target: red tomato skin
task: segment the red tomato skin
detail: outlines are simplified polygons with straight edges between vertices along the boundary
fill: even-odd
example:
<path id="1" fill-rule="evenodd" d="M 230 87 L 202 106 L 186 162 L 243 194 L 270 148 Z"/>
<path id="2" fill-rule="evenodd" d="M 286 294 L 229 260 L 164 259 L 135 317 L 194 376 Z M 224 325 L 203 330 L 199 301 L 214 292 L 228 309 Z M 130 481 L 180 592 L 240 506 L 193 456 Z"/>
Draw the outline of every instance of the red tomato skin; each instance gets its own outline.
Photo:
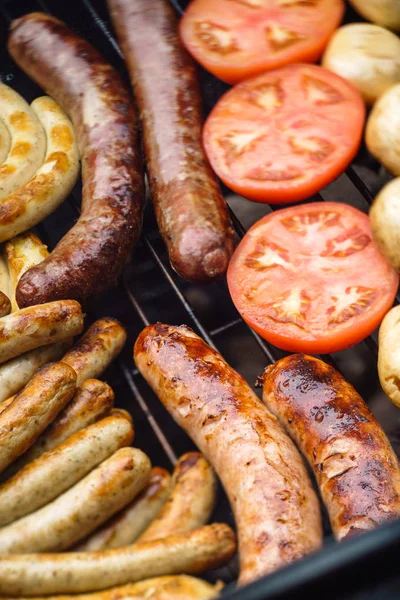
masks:
<path id="1" fill-rule="evenodd" d="M 222 182 L 233 191 L 247 199 L 255 202 L 276 205 L 284 205 L 307 200 L 331 183 L 345 171 L 357 154 L 363 138 L 364 126 L 366 118 L 366 106 L 359 92 L 351 83 L 334 73 L 329 72 L 329 78 L 350 90 L 358 113 L 360 126 L 352 139 L 353 145 L 351 150 L 340 158 L 333 167 L 311 181 L 302 182 L 295 186 L 276 188 L 271 187 L 267 190 L 258 185 L 252 186 L 247 180 L 242 183 L 233 177 L 218 168 L 219 158 L 219 153 L 212 140 L 211 127 L 213 116 L 216 112 L 220 101 L 228 98 L 237 88 L 233 88 L 224 95 L 215 106 L 209 115 L 205 123 L 202 136 L 204 149 L 211 165 Z M 300 69 L 307 66 L 304 62 L 299 64 L 288 65 L 286 69 Z M 245 84 L 250 85 L 259 81 L 262 75 L 258 75 L 252 79 L 246 80 Z M 315 69 L 323 69 L 316 66 Z"/>

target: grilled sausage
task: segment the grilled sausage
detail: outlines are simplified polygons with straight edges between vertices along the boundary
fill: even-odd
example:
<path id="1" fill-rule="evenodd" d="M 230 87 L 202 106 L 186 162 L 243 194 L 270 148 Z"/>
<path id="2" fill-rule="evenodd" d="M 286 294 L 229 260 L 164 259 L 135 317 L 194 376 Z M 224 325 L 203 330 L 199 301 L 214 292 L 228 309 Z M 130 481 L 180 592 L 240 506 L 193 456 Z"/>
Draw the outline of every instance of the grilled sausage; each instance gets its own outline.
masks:
<path id="1" fill-rule="evenodd" d="M 15 298 L 15 294 L 19 279 L 28 269 L 44 260 L 49 254 L 47 246 L 42 243 L 38 236 L 28 231 L 9 240 L 4 246 L 8 267 L 10 277 L 12 309 L 14 311 L 19 309 Z"/>
<path id="2" fill-rule="evenodd" d="M 7 479 L 36 459 L 65 441 L 72 435 L 105 417 L 110 413 L 114 400 L 114 393 L 108 384 L 97 380 L 89 379 L 78 388 L 72 401 L 66 406 L 26 452 L 10 465 L 2 475 L 2 479 Z M 0 413 L 3 407 L 0 403 Z"/>
<path id="3" fill-rule="evenodd" d="M 58 362 L 43 367 L 36 373 L 25 387 L 14 399 L 12 403 L 0 414 L 0 473 L 19 456 L 31 446 L 43 431 L 55 418 L 73 396 L 75 391 L 76 374 L 72 368 L 65 364 Z"/>
<path id="4" fill-rule="evenodd" d="M 211 348 L 189 328 L 157 324 L 145 328 L 136 341 L 134 355 L 138 368 L 178 424 L 188 433 L 204 455 L 213 465 L 225 488 L 233 510 L 238 530 L 240 562 L 240 584 L 249 582 L 319 548 L 322 542 L 321 523 L 319 505 L 300 455 L 275 418 L 261 403 L 241 376 L 228 366 L 219 354 Z"/>
<path id="5" fill-rule="evenodd" d="M 131 424 L 122 417 L 112 416 L 104 419 L 71 436 L 64 442 L 26 466 L 0 487 L 0 526 L 6 525 L 42 507 L 73 486 L 91 471 L 120 448 L 130 445 L 133 439 L 133 429 Z M 1 529 L 0 531 L 0 548 L 1 546 Z"/>
<path id="6" fill-rule="evenodd" d="M 42 165 L 28 182 L 13 193 L 2 199 L 0 206 L 0 242 L 5 241 L 39 223 L 55 210 L 70 193 L 77 180 L 80 168 L 79 155 L 72 124 L 56 102 L 48 97 L 42 97 L 34 100 L 31 107 L 41 123 L 46 134 L 46 154 Z"/>
<path id="7" fill-rule="evenodd" d="M 57 299 L 77 299 L 83 302 L 114 285 L 120 272 L 128 260 L 133 246 L 140 235 L 144 195 L 143 175 L 133 108 L 129 95 L 116 72 L 92 46 L 69 30 L 64 24 L 51 16 L 33 12 L 12 23 L 8 46 L 10 53 L 19 66 L 61 105 L 73 122 L 82 159 L 83 190 L 81 215 L 77 223 L 58 244 L 48 259 L 28 271 L 19 281 L 16 298 L 19 306 L 24 307 Z"/>
<path id="8" fill-rule="evenodd" d="M 142 451 L 132 448 L 123 448 L 118 450 L 83 479 L 57 498 L 42 508 L 0 529 L 0 554 L 10 554 L 64 550 L 83 538 L 128 504 L 141 491 L 148 481 L 151 467 L 149 459 Z M 123 418 L 123 427 L 130 424 Z"/>
<path id="9" fill-rule="evenodd" d="M 182 575 L 176 576 L 168 576 L 149 579 L 133 584 L 111 589 L 107 591 L 81 595 L 43 597 L 37 600 L 144 600 L 207 600 L 219 597 L 219 592 L 221 588 L 220 583 L 213 586 L 207 582 L 190 576 Z M 20 598 L 17 600 L 24 600 Z"/>
<path id="10" fill-rule="evenodd" d="M 173 483 L 169 498 L 155 519 L 139 538 L 139 542 L 149 541 L 162 538 L 177 533 L 189 531 L 207 523 L 213 510 L 216 499 L 217 483 L 213 469 L 201 454 L 196 452 L 190 452 L 182 456 L 176 464 L 173 475 Z"/>
<path id="11" fill-rule="evenodd" d="M 84 551 L 94 551 L 122 547 L 131 544 L 137 540 L 141 533 L 143 533 L 156 516 L 167 499 L 171 485 L 171 477 L 167 470 L 158 467 L 154 467 L 151 472 L 147 485 L 136 499 L 119 514 L 77 546 L 75 550 L 79 552 Z"/>
<path id="12" fill-rule="evenodd" d="M 201 131 L 202 124 L 200 95 L 194 64 L 179 40 L 177 29 L 177 20 L 172 8 L 167 0 L 108 0 L 111 16 L 125 57 L 141 118 L 149 179 L 158 225 L 167 246 L 172 267 L 185 279 L 193 281 L 206 281 L 225 273 L 233 249 L 234 237 L 226 205 L 202 148 Z"/>
<path id="13" fill-rule="evenodd" d="M 62 360 L 74 368 L 78 376 L 77 385 L 81 385 L 86 379 L 99 377 L 107 367 L 118 355 L 121 351 L 125 343 L 127 335 L 124 328 L 116 319 L 105 317 L 94 322 L 89 328 L 86 333 L 63 358 Z"/>
<path id="14" fill-rule="evenodd" d="M 3 363 L 27 351 L 55 342 L 64 341 L 82 332 L 83 326 L 83 316 L 80 305 L 76 301 L 60 300 L 45 304 L 22 309 L 0 319 L 0 363 Z"/>
<path id="15" fill-rule="evenodd" d="M 263 401 L 278 418 L 304 454 L 314 472 L 330 518 L 332 529 L 336 538 L 341 540 L 361 531 L 371 529 L 400 515 L 400 472 L 397 458 L 384 432 L 362 399 L 348 382 L 330 366 L 311 356 L 296 354 L 282 359 L 266 369 L 263 375 Z"/>
<path id="16" fill-rule="evenodd" d="M 0 167 L 0 199 L 5 198 L 30 180 L 43 163 L 46 147 L 46 140 L 43 128 L 34 112 L 27 103 L 15 90 L 0 82 L 0 115 L 11 136 L 11 142 L 10 151 L 5 161 Z"/>
<path id="17" fill-rule="evenodd" d="M 0 115 L 0 165 L 2 165 L 6 159 L 9 153 L 11 146 L 11 137 L 9 132 L 7 128 L 1 119 Z"/>
<path id="18" fill-rule="evenodd" d="M 226 524 L 212 524 L 192 531 L 162 539 L 117 549 L 98 552 L 49 554 L 31 554 L 8 556 L 2 556 L 0 562 L 0 595 L 44 595 L 66 593 L 76 593 L 93 591 L 157 576 L 182 573 L 197 574 L 226 564 L 236 552 L 235 533 Z"/>

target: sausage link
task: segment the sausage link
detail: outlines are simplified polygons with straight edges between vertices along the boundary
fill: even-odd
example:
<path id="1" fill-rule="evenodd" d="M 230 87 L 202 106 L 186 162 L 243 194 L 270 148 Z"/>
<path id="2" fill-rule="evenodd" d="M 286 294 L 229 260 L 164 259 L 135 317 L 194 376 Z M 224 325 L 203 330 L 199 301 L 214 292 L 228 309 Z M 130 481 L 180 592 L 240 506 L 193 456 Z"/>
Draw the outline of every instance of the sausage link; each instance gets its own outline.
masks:
<path id="1" fill-rule="evenodd" d="M 90 594 L 67 596 L 47 596 L 36 600 L 144 600 L 209 600 L 219 597 L 219 592 L 222 586 L 218 583 L 214 586 L 205 581 L 186 575 L 179 575 L 175 576 L 167 576 L 148 579 L 137 583 L 115 588 L 101 592 Z M 11 597 L 6 600 L 13 600 Z M 23 600 L 21 597 L 17 600 Z"/>
<path id="2" fill-rule="evenodd" d="M 0 595 L 42 595 L 85 592 L 105 589 L 114 586 L 163 575 L 182 574 L 197 574 L 226 564 L 232 557 L 236 550 L 235 534 L 227 525 L 215 523 L 192 531 L 162 539 L 117 549 L 94 552 L 50 554 L 31 554 L 2 556 L 0 562 Z"/>
<path id="3" fill-rule="evenodd" d="M 307 459 L 315 475 L 330 518 L 331 526 L 336 538 L 340 540 L 364 530 L 369 530 L 400 515 L 400 471 L 397 458 L 383 430 L 354 388 L 331 366 L 313 357 L 300 354 L 295 354 L 282 359 L 265 370 L 261 378 L 263 382 L 263 401 L 281 422 Z"/>
<path id="4" fill-rule="evenodd" d="M 43 431 L 55 418 L 64 407 L 72 398 L 75 392 L 76 375 L 74 370 L 66 364 L 58 362 L 43 367 L 36 373 L 25 387 L 16 396 L 13 401 L 0 415 L 0 473 L 32 445 Z"/>
<path id="5" fill-rule="evenodd" d="M 84 551 L 94 551 L 122 547 L 131 544 L 137 540 L 142 532 L 143 533 L 157 515 L 167 499 L 171 485 L 171 477 L 167 470 L 158 467 L 154 467 L 151 472 L 149 481 L 147 485 L 136 499 L 119 514 L 95 532 L 74 549 L 79 552 Z"/>
<path id="6" fill-rule="evenodd" d="M 287 564 L 319 548 L 322 542 L 321 518 L 318 502 L 300 455 L 294 445 L 281 428 L 276 419 L 262 404 L 241 376 L 228 366 L 222 357 L 186 326 L 177 327 L 161 324 L 146 327 L 135 342 L 134 357 L 138 368 L 178 424 L 188 433 L 204 455 L 213 465 L 223 484 L 233 509 L 238 530 L 240 562 L 240 584 L 246 583 Z"/>
<path id="7" fill-rule="evenodd" d="M 0 363 L 3 363 L 25 352 L 48 344 L 52 342 L 58 342 L 66 340 L 82 332 L 84 319 L 80 305 L 75 300 L 60 300 L 45 304 L 22 309 L 0 319 Z"/>
<path id="8" fill-rule="evenodd" d="M 149 541 L 162 538 L 175 533 L 180 533 L 194 529 L 207 523 L 215 506 L 217 487 L 217 482 L 213 469 L 201 454 L 196 452 L 190 452 L 179 458 L 174 470 L 172 488 L 168 499 L 155 519 L 139 538 L 139 542 Z"/>
<path id="9" fill-rule="evenodd" d="M 125 343 L 127 336 L 125 328 L 116 319 L 105 317 L 94 322 L 89 328 L 85 334 L 64 357 L 62 360 L 74 368 L 78 375 L 77 385 L 81 385 L 87 378 L 98 378 L 108 366 L 120 353 Z"/>
<path id="10" fill-rule="evenodd" d="M 89 379 L 78 388 L 72 401 L 65 407 L 28 450 L 8 467 L 1 477 L 2 480 L 7 479 L 44 454 L 65 441 L 72 435 L 93 424 L 108 415 L 112 408 L 114 400 L 114 394 L 109 385 L 101 381 Z M 0 413 L 2 410 L 2 404 L 0 404 Z"/>
<path id="11" fill-rule="evenodd" d="M 128 68 L 135 96 L 140 112 L 149 180 L 159 229 L 167 246 L 172 267 L 185 279 L 192 281 L 206 281 L 223 274 L 227 268 L 234 244 L 234 236 L 227 207 L 203 150 L 201 133 L 202 115 L 200 95 L 194 63 L 181 44 L 177 31 L 178 25 L 174 11 L 167 0 L 108 0 L 109 9 Z"/>
<path id="12" fill-rule="evenodd" d="M 42 508 L 0 529 L 0 554 L 10 554 L 64 550 L 86 536 L 129 503 L 141 491 L 148 481 L 151 467 L 149 459 L 142 451 L 132 448 L 121 448 L 80 481 L 57 498 Z"/>
<path id="13" fill-rule="evenodd" d="M 71 436 L 64 442 L 23 468 L 0 487 L 0 527 L 4 526 L 41 508 L 74 485 L 120 448 L 130 445 L 133 439 L 133 429 L 131 425 L 126 419 L 119 417 L 108 417 Z M 0 528 L 0 549 L 2 532 Z"/>
<path id="14" fill-rule="evenodd" d="M 76 299 L 84 303 L 92 296 L 96 296 L 116 283 L 117 277 L 129 259 L 131 251 L 140 234 L 144 196 L 143 174 L 133 107 L 128 92 L 116 72 L 91 45 L 68 29 L 62 22 L 46 14 L 32 12 L 13 22 L 8 43 L 9 52 L 19 66 L 56 100 L 72 119 L 82 159 L 82 174 L 83 184 L 81 216 L 76 224 L 57 245 L 50 257 L 24 274 L 18 285 L 16 296 L 18 305 L 22 307 L 58 299 Z"/>
<path id="15" fill-rule="evenodd" d="M 60 359 L 71 345 L 71 340 L 46 345 L 26 352 L 0 365 L 0 404 L 23 388 L 38 369 L 47 363 L 56 361 Z"/>

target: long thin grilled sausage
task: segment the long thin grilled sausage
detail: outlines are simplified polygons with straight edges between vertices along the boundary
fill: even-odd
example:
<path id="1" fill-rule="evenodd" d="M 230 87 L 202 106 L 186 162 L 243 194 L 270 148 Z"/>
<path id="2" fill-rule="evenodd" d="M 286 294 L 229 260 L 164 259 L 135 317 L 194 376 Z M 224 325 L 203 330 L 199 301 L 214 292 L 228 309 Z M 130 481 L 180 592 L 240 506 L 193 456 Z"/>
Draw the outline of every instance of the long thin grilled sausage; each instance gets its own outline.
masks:
<path id="1" fill-rule="evenodd" d="M 224 565 L 231 559 L 236 550 L 235 535 L 231 528 L 224 524 L 215 523 L 189 532 L 154 541 L 112 550 L 93 552 L 50 554 L 31 554 L 2 556 L 0 562 L 0 595 L 33 595 L 40 596 L 52 594 L 78 593 L 105 589 L 114 586 L 159 576 L 185 573 L 196 574 Z"/>
<path id="2" fill-rule="evenodd" d="M 11 396 L 15 394 L 24 387 L 38 369 L 47 363 L 59 360 L 71 345 L 71 340 L 50 344 L 26 352 L 0 365 L 0 404 Z"/>
<path id="3" fill-rule="evenodd" d="M 285 565 L 319 548 L 322 542 L 321 520 L 318 502 L 300 455 L 275 418 L 262 404 L 242 377 L 229 366 L 216 351 L 211 348 L 189 328 L 157 324 L 145 328 L 136 341 L 134 355 L 138 368 L 174 418 L 192 438 L 201 451 L 214 467 L 222 482 L 229 498 L 238 528 L 240 563 L 241 568 L 239 583 L 243 584 Z"/>
<path id="4" fill-rule="evenodd" d="M 125 418 L 114 416 L 104 419 L 71 436 L 63 443 L 50 450 L 18 472 L 0 487 L 0 528 L 39 509 L 73 486 L 91 471 L 120 448 L 130 445 L 133 439 L 133 427 Z M 0 549 L 1 545 L 1 528 L 0 530 Z"/>
<path id="5" fill-rule="evenodd" d="M 60 551 L 69 547 L 90 533 L 129 503 L 141 491 L 148 481 L 151 467 L 150 459 L 140 450 L 126 447 L 117 451 L 80 481 L 57 498 L 42 508 L 0 529 L 0 554 L 12 554 L 32 552 Z M 123 419 L 125 428 L 129 422 Z"/>
<path id="6" fill-rule="evenodd" d="M 77 299 L 83 302 L 114 285 L 120 272 L 128 260 L 132 249 L 139 236 L 141 228 L 144 191 L 142 168 L 133 108 L 128 92 L 116 72 L 91 45 L 68 29 L 63 23 L 48 15 L 40 13 L 31 13 L 13 22 L 8 47 L 11 55 L 20 67 L 62 106 L 73 122 L 82 159 L 83 194 L 81 215 L 77 223 L 58 244 L 47 260 L 27 271 L 19 282 L 16 296 L 18 305 L 22 307 L 57 299 Z"/>
<path id="7" fill-rule="evenodd" d="M 233 248 L 234 238 L 226 204 L 203 151 L 201 136 L 202 118 L 201 102 L 194 64 L 179 40 L 176 15 L 167 0 L 108 0 L 111 16 L 125 57 L 141 118 L 149 179 L 158 225 L 168 249 L 171 265 L 185 279 L 193 281 L 206 281 L 225 273 Z"/>
<path id="8" fill-rule="evenodd" d="M 75 392 L 76 373 L 72 368 L 65 364 L 58 362 L 43 367 L 36 373 L 25 387 L 14 399 L 12 403 L 0 415 L 0 473 L 32 445 L 43 431 L 55 418 L 73 396 Z"/>
<path id="9" fill-rule="evenodd" d="M 127 336 L 125 328 L 115 319 L 108 317 L 104 317 L 94 322 L 89 328 L 85 334 L 62 359 L 65 362 L 74 368 L 77 373 L 77 385 L 81 385 L 86 379 L 93 378 L 98 378 L 112 361 L 116 358 L 121 351 L 125 343 Z"/>
<path id="10" fill-rule="evenodd" d="M 217 483 L 213 469 L 201 454 L 196 452 L 191 452 L 181 456 L 175 467 L 173 475 L 173 485 L 168 499 L 155 519 L 139 538 L 139 542 L 149 541 L 162 538 L 173 534 L 192 530 L 208 522 L 214 507 L 216 499 Z"/>
<path id="11" fill-rule="evenodd" d="M 200 579 L 185 575 L 178 575 L 176 576 L 167 576 L 148 579 L 137 583 L 115 588 L 101 592 L 90 594 L 67 596 L 55 596 L 38 598 L 37 600 L 145 600 L 209 600 L 219 597 L 219 592 L 222 587 L 218 584 L 213 586 L 207 582 Z M 18 600 L 25 600 L 19 597 Z M 14 600 L 9 597 L 8 600 Z"/>
<path id="12" fill-rule="evenodd" d="M 64 341 L 82 332 L 84 319 L 80 304 L 73 300 L 61 300 L 19 310 L 0 319 L 0 363 L 3 363 L 27 351 L 55 342 Z"/>
<path id="13" fill-rule="evenodd" d="M 147 485 L 136 499 L 119 514 L 74 548 L 77 551 L 94 551 L 122 547 L 136 542 L 141 533 L 143 533 L 156 516 L 167 499 L 171 485 L 171 477 L 167 470 L 158 467 L 154 467 L 151 472 Z"/>
<path id="14" fill-rule="evenodd" d="M 73 399 L 48 426 L 29 449 L 9 466 L 1 475 L 0 480 L 8 479 L 27 465 L 65 441 L 72 435 L 91 425 L 110 414 L 114 400 L 114 392 L 107 383 L 98 380 L 90 379 L 83 383 L 81 387 L 77 389 Z M 0 404 L 0 413 L 4 405 Z"/>
<path id="15" fill-rule="evenodd" d="M 278 418 L 304 454 L 316 476 L 323 500 L 327 508 L 335 537 L 340 540 L 364 530 L 372 529 L 383 523 L 400 516 L 400 472 L 398 460 L 383 430 L 354 388 L 332 367 L 316 358 L 299 353 L 282 359 L 265 370 L 261 378 L 263 382 L 263 401 Z"/>

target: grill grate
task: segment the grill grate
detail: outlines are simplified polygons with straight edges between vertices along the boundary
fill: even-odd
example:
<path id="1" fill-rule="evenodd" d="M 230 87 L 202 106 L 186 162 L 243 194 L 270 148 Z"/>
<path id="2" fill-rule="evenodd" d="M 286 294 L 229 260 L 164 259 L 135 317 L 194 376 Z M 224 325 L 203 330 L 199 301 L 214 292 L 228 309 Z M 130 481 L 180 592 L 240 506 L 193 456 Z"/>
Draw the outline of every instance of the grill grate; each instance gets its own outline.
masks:
<path id="1" fill-rule="evenodd" d="M 170 468 L 180 454 L 193 448 L 193 444 L 172 419 L 142 379 L 132 360 L 132 343 L 144 325 L 157 321 L 188 324 L 211 345 L 219 350 L 230 364 L 252 384 L 263 368 L 286 354 L 268 344 L 244 323 L 233 306 L 225 282 L 219 281 L 202 287 L 182 281 L 171 269 L 165 248 L 157 229 L 152 209 L 148 202 L 145 213 L 144 235 L 118 288 L 106 294 L 90 312 L 89 321 L 104 315 L 116 316 L 128 329 L 129 342 L 118 362 L 109 369 L 106 375 L 116 392 L 117 401 L 134 415 L 136 430 L 136 443 L 150 455 L 153 463 Z M 112 64 L 128 79 L 119 48 L 112 34 L 104 0 L 71 0 L 67 3 L 54 0 L 0 0 L 0 31 L 5 41 L 10 20 L 36 10 L 47 11 L 61 19 L 95 45 Z M 284 578 L 278 574 L 256 584 L 243 598 L 279 598 L 284 589 L 287 599 L 296 587 L 311 581 L 311 573 L 315 568 L 327 574 L 342 567 L 345 558 L 350 562 L 363 553 L 365 559 L 378 548 L 397 543 L 400 547 L 400 526 L 389 531 L 385 528 L 368 537 L 369 546 L 357 540 L 341 546 L 333 545 L 327 528 L 327 551 L 287 570 Z M 380 388 L 376 370 L 377 339 L 375 334 L 355 347 L 323 359 L 338 368 L 366 400 L 385 429 L 399 455 L 400 451 L 400 413 L 385 397 Z M 390 177 L 368 154 L 363 147 L 354 163 L 338 180 L 313 197 L 312 201 L 333 200 L 347 202 L 366 212 L 378 190 Z M 81 192 L 79 183 L 68 200 L 37 229 L 39 234 L 51 249 L 78 216 Z M 242 237 L 253 222 L 275 208 L 235 199 L 225 187 L 224 192 L 231 207 L 231 215 L 238 238 Z M 0 53 L 1 62 L 0 79 L 14 87 L 29 101 L 43 92 L 12 63 L 3 44 Z M 200 70 L 206 113 L 228 87 Z M 234 524 L 227 499 L 221 494 L 222 498 L 216 510 L 215 518 Z M 234 578 L 235 568 L 231 567 L 217 575 Z M 170 0 L 179 9 L 186 3 Z"/>

